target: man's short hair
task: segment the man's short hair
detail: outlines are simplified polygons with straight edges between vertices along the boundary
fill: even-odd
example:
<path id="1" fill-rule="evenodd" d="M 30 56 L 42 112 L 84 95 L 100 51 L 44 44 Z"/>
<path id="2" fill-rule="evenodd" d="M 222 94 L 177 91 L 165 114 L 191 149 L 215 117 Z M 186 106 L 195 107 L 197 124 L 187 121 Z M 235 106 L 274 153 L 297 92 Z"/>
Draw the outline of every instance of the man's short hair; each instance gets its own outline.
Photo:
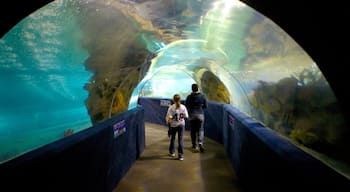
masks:
<path id="1" fill-rule="evenodd" d="M 196 83 L 192 84 L 192 90 L 193 92 L 197 92 L 198 90 L 198 84 L 194 84 Z"/>

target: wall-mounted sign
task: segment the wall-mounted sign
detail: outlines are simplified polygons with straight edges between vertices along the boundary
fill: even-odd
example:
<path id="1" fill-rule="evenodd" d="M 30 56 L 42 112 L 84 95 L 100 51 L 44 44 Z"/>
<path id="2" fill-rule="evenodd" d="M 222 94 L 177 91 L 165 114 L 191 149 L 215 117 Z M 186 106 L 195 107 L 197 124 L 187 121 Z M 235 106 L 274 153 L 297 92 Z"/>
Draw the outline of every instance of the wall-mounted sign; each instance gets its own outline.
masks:
<path id="1" fill-rule="evenodd" d="M 235 118 L 231 115 L 229 113 L 228 118 L 228 122 L 230 126 L 234 126 L 234 124 Z"/>
<path id="2" fill-rule="evenodd" d="M 171 105 L 171 100 L 160 100 L 160 106 L 164 106 L 167 107 Z"/>
<path id="3" fill-rule="evenodd" d="M 121 121 L 120 121 L 116 123 L 113 125 L 114 137 L 115 138 L 124 133 L 125 131 L 126 133 L 126 122 L 127 121 L 123 120 Z"/>

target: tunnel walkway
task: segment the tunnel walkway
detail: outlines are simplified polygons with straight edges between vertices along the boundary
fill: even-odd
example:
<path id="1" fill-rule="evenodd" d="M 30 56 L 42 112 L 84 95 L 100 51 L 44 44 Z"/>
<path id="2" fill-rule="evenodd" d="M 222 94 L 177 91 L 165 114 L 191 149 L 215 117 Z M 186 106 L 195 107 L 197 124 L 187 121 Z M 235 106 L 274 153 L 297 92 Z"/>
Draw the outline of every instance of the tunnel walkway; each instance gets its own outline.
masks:
<path id="1" fill-rule="evenodd" d="M 122 192 L 126 191 L 141 192 L 151 191 L 149 192 L 163 191 L 170 192 L 174 191 L 209 192 L 215 191 L 226 192 L 235 192 L 242 191 L 228 158 L 225 153 L 222 145 L 208 138 L 205 139 L 206 153 L 193 152 L 191 149 L 191 143 L 189 131 L 185 131 L 184 144 L 184 161 L 180 161 L 176 158 L 172 158 L 168 156 L 168 150 L 169 140 L 167 136 L 167 128 L 161 125 L 145 123 L 146 135 L 146 146 L 144 151 L 113 191 L 114 192 Z"/>

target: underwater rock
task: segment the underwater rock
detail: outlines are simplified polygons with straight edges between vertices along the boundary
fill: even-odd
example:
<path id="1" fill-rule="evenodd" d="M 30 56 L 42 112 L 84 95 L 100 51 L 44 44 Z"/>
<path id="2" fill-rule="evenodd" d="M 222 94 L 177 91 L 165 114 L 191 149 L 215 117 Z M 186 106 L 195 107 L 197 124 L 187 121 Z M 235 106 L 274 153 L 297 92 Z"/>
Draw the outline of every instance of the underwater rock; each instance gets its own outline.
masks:
<path id="1" fill-rule="evenodd" d="M 332 92 L 327 82 L 324 78 L 317 78 L 317 71 L 304 71 L 292 77 L 282 79 L 275 83 L 262 82 L 255 88 L 254 93 L 250 97 L 252 107 L 255 107 L 253 116 L 257 117 L 261 121 L 270 128 L 290 138 L 294 141 L 305 146 L 334 158 L 349 162 L 350 159 L 344 147 L 348 145 L 349 132 L 346 128 L 346 122 L 337 102 L 335 95 Z M 307 76 L 304 74 L 310 74 Z"/>
<path id="2" fill-rule="evenodd" d="M 85 89 L 89 91 L 89 96 L 85 102 L 93 124 L 101 122 L 116 114 L 127 110 L 130 96 L 133 90 L 144 74 L 139 72 L 145 63 L 145 59 L 149 53 L 141 37 L 143 34 L 140 27 L 135 20 L 126 16 L 116 8 L 102 4 L 92 4 L 81 6 L 80 25 L 84 34 L 83 43 L 84 47 L 89 51 L 89 56 L 85 63 L 86 69 L 90 71 L 94 74 L 91 78 L 89 83 L 85 84 Z M 103 10 L 105 14 L 98 14 L 97 10 Z"/>
<path id="3" fill-rule="evenodd" d="M 184 38 L 182 32 L 188 25 L 197 24 L 202 13 L 197 10 L 202 10 L 204 2 L 190 2 L 179 0 L 155 0 L 149 1 L 145 0 L 141 1 L 122 0 L 109 2 L 99 1 L 84 3 L 80 4 L 80 26 L 84 34 L 83 43 L 85 49 L 89 51 L 89 56 L 85 63 L 86 69 L 90 71 L 94 74 L 91 78 L 89 83 L 85 84 L 85 89 L 89 91 L 89 96 L 85 102 L 93 124 L 104 121 L 114 115 L 127 110 L 130 98 L 133 90 L 143 77 L 147 68 L 147 57 L 153 54 L 153 48 L 150 41 L 157 40 L 166 44 Z M 223 101 L 229 101 L 225 97 L 226 92 L 223 96 L 211 96 L 214 100 Z M 208 7 L 210 3 L 206 3 Z"/>
<path id="4" fill-rule="evenodd" d="M 201 85 L 203 94 L 207 97 L 208 100 L 213 101 L 229 104 L 230 102 L 230 95 L 228 90 L 225 86 L 212 72 L 208 71 L 205 71 L 201 78 Z"/>

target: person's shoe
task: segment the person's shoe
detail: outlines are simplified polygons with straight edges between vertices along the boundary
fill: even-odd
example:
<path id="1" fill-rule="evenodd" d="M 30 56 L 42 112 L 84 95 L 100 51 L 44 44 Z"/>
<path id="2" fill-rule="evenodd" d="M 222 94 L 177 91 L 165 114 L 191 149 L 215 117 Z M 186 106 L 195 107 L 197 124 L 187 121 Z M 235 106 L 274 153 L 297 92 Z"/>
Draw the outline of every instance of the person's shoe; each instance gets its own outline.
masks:
<path id="1" fill-rule="evenodd" d="M 179 155 L 179 160 L 181 161 L 185 160 L 184 159 L 182 155 Z"/>
<path id="2" fill-rule="evenodd" d="M 203 153 L 205 152 L 205 148 L 204 148 L 203 144 L 199 144 L 200 152 Z"/>
<path id="3" fill-rule="evenodd" d="M 169 156 L 171 157 L 175 157 L 175 153 L 170 153 Z"/>
<path id="4" fill-rule="evenodd" d="M 192 149 L 193 151 L 197 151 L 198 149 L 196 145 L 192 145 Z"/>

